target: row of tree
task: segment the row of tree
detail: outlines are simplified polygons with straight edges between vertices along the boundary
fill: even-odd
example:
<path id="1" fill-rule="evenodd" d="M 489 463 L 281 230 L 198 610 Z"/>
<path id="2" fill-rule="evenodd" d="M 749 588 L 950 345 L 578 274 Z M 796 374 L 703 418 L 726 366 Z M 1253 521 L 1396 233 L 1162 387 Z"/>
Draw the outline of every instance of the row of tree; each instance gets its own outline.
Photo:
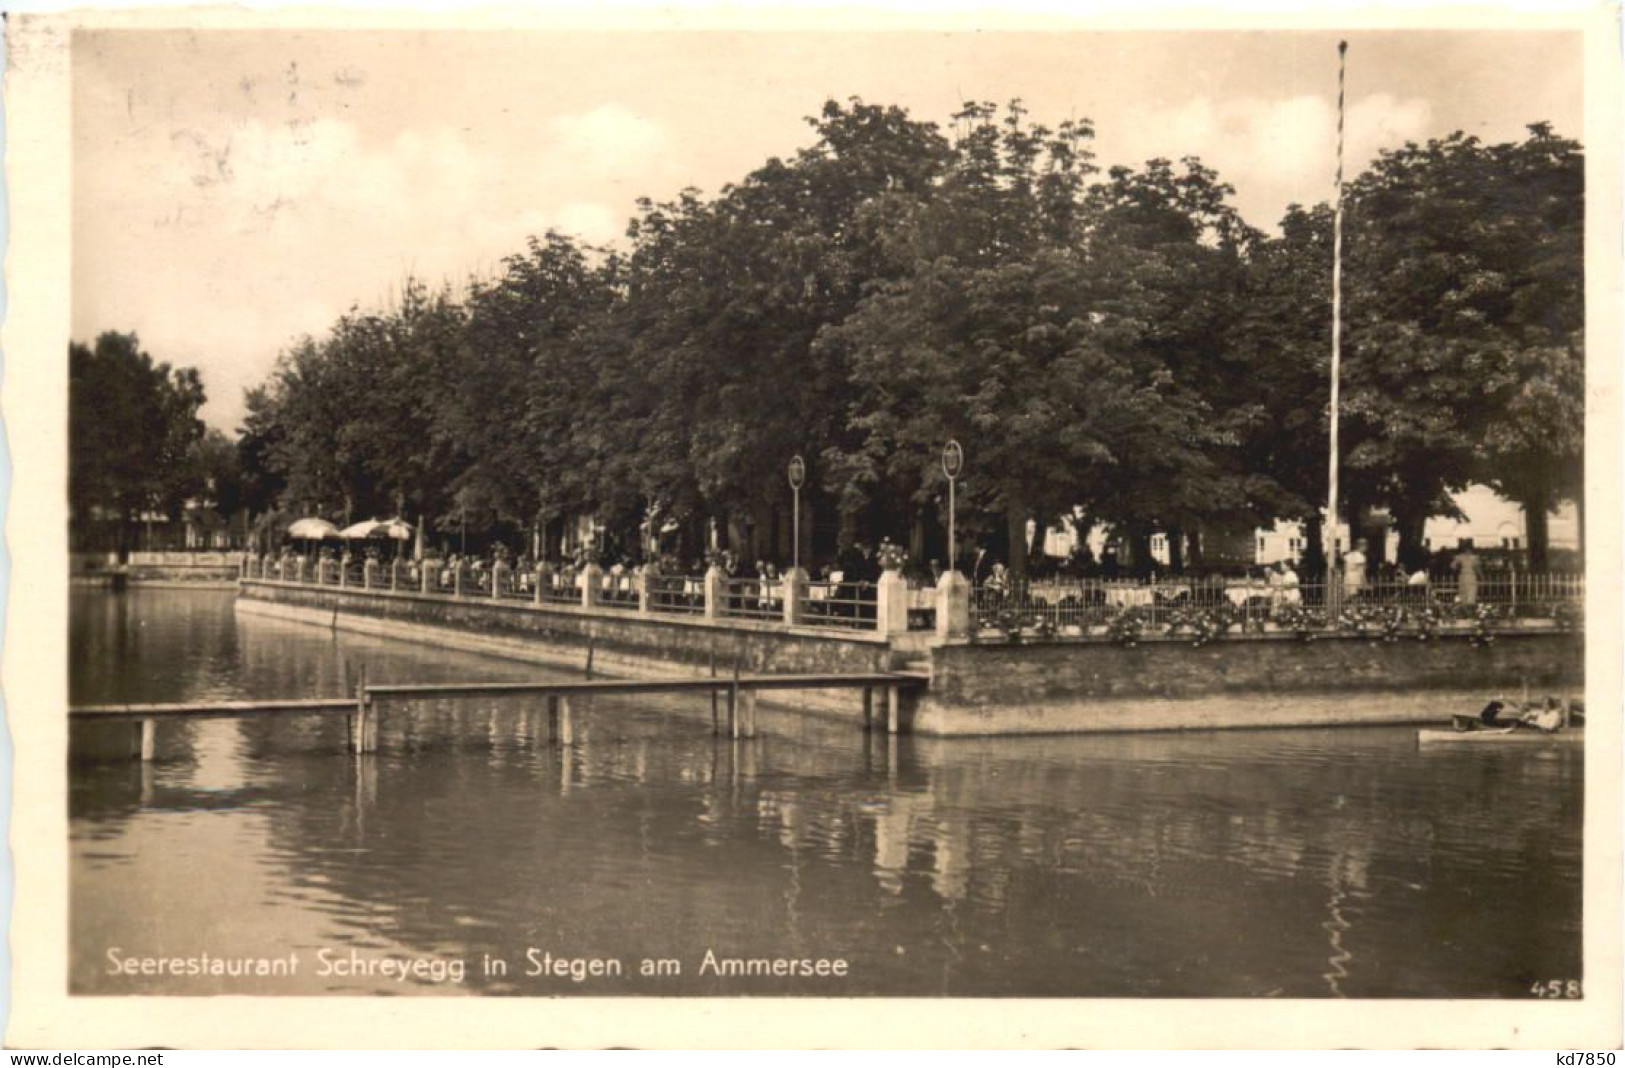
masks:
<path id="1" fill-rule="evenodd" d="M 939 448 L 956 437 L 969 457 L 959 495 L 961 528 L 1024 567 L 1029 520 L 1111 523 L 1145 559 L 1153 530 L 1199 547 L 1201 531 L 1317 514 L 1326 493 L 1331 209 L 1291 207 L 1274 237 L 1247 225 L 1230 203 L 1233 190 L 1196 159 L 1098 171 L 1088 122 L 1035 125 L 1020 105 L 967 104 L 946 130 L 898 109 L 856 101 L 824 105 L 811 147 L 768 163 L 710 199 L 688 189 L 669 202 L 642 201 L 622 250 L 593 249 L 557 232 L 533 240 L 496 275 L 456 293 L 409 282 L 385 310 L 352 309 L 323 337 L 298 340 L 250 396 L 239 448 L 245 498 L 253 507 L 443 517 L 472 528 L 524 532 L 587 514 L 633 543 L 640 524 L 676 520 L 692 550 L 709 516 L 769 528 L 789 505 L 784 463 L 797 452 L 810 458 L 809 508 L 840 521 L 839 537 L 940 529 L 946 514 Z M 1489 144 L 1461 135 L 1386 153 L 1345 192 L 1344 481 L 1347 514 L 1388 509 L 1408 563 L 1423 555 L 1422 522 L 1451 512 L 1450 491 L 1485 481 L 1527 508 L 1533 563 L 1544 563 L 1544 515 L 1559 498 L 1579 498 L 1584 399 L 1581 147 L 1539 124 L 1519 143 Z"/>

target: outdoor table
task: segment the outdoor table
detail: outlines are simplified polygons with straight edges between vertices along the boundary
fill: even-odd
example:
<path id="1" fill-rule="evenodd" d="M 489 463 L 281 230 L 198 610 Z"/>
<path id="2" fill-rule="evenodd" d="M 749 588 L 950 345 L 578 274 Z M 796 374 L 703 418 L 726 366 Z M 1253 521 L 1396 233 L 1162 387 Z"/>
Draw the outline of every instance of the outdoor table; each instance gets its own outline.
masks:
<path id="1" fill-rule="evenodd" d="M 1238 607 L 1243 607 L 1255 598 L 1266 598 L 1274 602 L 1282 590 L 1278 587 L 1270 587 L 1266 585 L 1254 583 L 1228 585 L 1225 589 L 1225 596 L 1232 604 Z"/>

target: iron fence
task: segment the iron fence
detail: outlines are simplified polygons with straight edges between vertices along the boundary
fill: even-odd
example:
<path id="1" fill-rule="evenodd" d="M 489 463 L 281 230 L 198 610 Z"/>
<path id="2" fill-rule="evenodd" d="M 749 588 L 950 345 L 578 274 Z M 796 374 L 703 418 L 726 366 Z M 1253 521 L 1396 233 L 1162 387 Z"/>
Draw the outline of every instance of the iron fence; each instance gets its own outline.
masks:
<path id="1" fill-rule="evenodd" d="M 1580 574 L 1501 574 L 1480 577 L 1475 583 L 1383 580 L 1340 585 L 1330 600 L 1325 582 L 1286 583 L 1215 576 L 1124 581 L 1085 580 L 985 583 L 972 589 L 971 622 L 978 629 L 1064 634 L 1117 625 L 1131 615 L 1135 628 L 1155 631 L 1264 630 L 1274 627 L 1337 629 L 1383 626 L 1427 629 L 1456 622 L 1502 621 L 1515 626 L 1519 620 L 1551 619 L 1567 627 L 1584 608 L 1585 578 Z"/>
<path id="2" fill-rule="evenodd" d="M 811 626 L 829 626 L 865 629 L 874 627 L 878 593 L 876 584 L 863 582 L 835 582 L 822 581 L 808 583 L 807 599 L 802 604 L 801 623 Z"/>
<path id="3" fill-rule="evenodd" d="M 640 607 L 640 598 L 635 576 L 630 573 L 617 574 L 607 573 L 602 578 L 598 599 L 599 604 L 606 607 L 636 611 Z"/>
<path id="4" fill-rule="evenodd" d="M 703 578 L 682 576 L 650 575 L 645 579 L 650 611 L 655 612 L 703 615 L 705 611 L 705 587 Z"/>
<path id="5" fill-rule="evenodd" d="M 767 620 L 782 620 L 784 613 L 784 584 L 782 580 L 773 582 L 752 578 L 730 578 L 723 581 L 723 600 L 718 614 L 728 617 Z"/>

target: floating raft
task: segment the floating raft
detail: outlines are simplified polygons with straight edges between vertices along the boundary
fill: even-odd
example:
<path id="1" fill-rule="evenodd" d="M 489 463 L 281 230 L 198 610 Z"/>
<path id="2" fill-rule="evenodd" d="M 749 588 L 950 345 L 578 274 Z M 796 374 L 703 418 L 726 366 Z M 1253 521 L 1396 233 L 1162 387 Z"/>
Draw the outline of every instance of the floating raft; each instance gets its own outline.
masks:
<path id="1" fill-rule="evenodd" d="M 1524 745 L 1557 745 L 1584 744 L 1584 729 L 1571 728 L 1548 733 L 1534 729 L 1524 728 L 1458 730 L 1425 729 L 1418 731 L 1417 740 L 1419 745 L 1494 745 L 1501 744 Z"/>

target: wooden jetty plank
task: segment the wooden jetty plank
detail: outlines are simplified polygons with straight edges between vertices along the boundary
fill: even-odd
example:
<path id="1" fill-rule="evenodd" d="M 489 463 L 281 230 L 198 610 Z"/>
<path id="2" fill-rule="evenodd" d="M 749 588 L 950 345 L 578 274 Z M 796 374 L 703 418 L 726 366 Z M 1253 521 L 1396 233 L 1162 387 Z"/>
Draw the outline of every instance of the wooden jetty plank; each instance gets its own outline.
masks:
<path id="1" fill-rule="evenodd" d="M 925 685 L 924 677 L 882 673 L 871 674 L 749 675 L 716 678 L 687 676 L 655 679 L 605 679 L 562 681 L 468 683 L 385 684 L 368 687 L 371 696 L 404 698 L 450 696 L 542 694 L 590 694 L 594 695 L 675 692 L 726 692 L 734 688 L 757 690 L 860 688 L 875 686 L 902 686 Z"/>
<path id="2" fill-rule="evenodd" d="M 885 687 L 888 691 L 927 683 L 925 677 L 891 673 L 864 674 L 742 675 L 731 677 L 681 677 L 650 679 L 607 679 L 518 682 L 466 682 L 368 685 L 357 697 L 79 706 L 69 707 L 71 719 L 131 719 L 176 717 L 213 718 L 268 714 L 336 713 L 357 715 L 362 692 L 367 703 L 379 698 L 405 699 L 465 696 L 541 695 L 556 696 L 696 692 L 734 694 L 740 691 L 855 688 Z"/>
<path id="3" fill-rule="evenodd" d="M 74 706 L 67 711 L 71 719 L 125 719 L 183 717 L 203 718 L 286 713 L 354 713 L 356 706 L 355 698 L 334 698 L 330 699 L 304 699 L 145 704 Z"/>

